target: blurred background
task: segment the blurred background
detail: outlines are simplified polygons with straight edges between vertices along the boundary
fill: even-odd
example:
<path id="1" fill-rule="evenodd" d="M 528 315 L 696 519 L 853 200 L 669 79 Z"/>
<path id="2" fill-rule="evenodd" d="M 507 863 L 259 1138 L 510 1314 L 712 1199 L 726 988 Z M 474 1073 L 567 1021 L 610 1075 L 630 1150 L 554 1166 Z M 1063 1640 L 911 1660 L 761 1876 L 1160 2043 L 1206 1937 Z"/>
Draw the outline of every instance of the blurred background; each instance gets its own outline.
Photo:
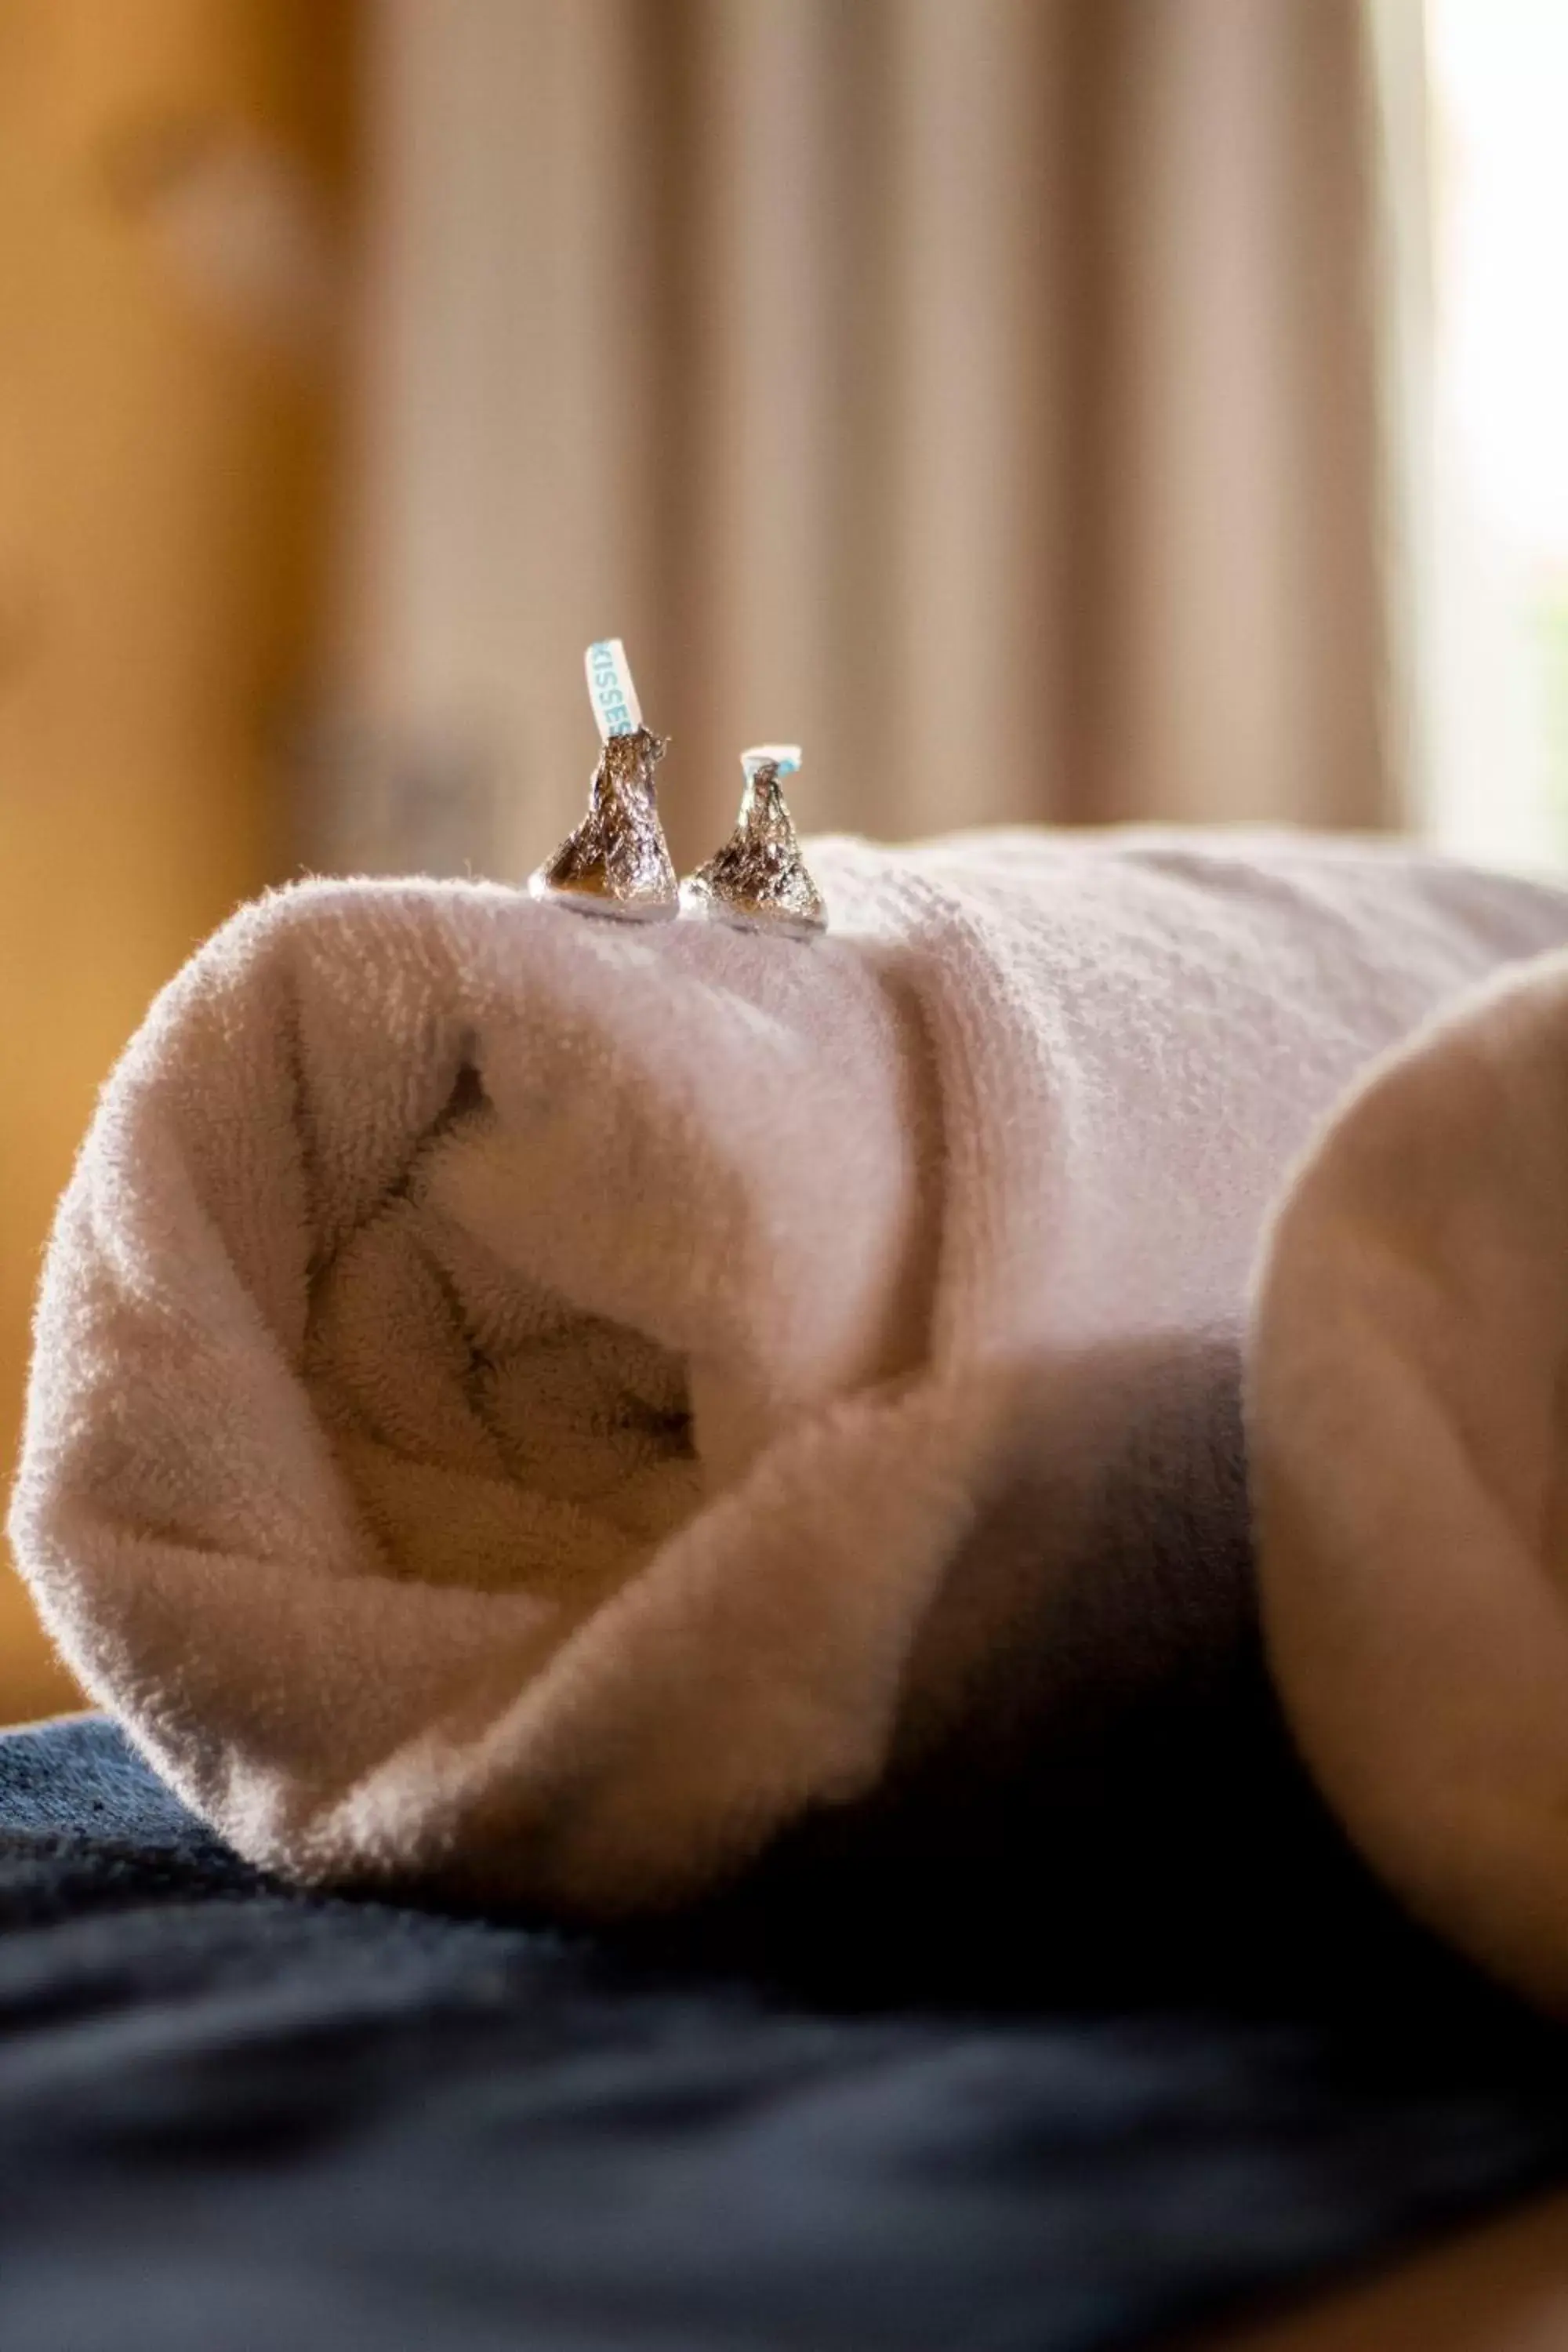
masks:
<path id="1" fill-rule="evenodd" d="M 580 663 L 591 637 L 625 636 L 650 723 L 675 739 L 660 782 L 678 863 L 709 855 L 732 822 L 743 743 L 801 739 L 800 822 L 895 835 L 994 820 L 1253 819 L 1417 830 L 1471 856 L 1536 865 L 1568 860 L 1568 0 L 0 0 L 0 1445 L 15 1452 L 32 1293 L 49 1213 L 103 1075 L 158 986 L 239 898 L 305 868 L 524 875 L 577 817 L 595 747 Z M 71 1703 L 16 1585 L 0 1570 L 0 1720 Z"/>

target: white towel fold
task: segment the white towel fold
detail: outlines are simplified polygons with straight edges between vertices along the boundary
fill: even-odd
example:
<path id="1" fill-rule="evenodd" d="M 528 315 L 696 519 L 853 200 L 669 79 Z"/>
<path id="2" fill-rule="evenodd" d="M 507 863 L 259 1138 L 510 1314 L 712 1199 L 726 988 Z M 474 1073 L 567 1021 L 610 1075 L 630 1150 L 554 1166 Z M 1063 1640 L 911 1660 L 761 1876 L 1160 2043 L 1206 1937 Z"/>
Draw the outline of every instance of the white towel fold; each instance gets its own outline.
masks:
<path id="1" fill-rule="evenodd" d="M 410 1881 L 601 1912 L 673 1900 L 735 1867 L 803 1811 L 858 1798 L 977 1710 L 1005 1706 L 1014 1664 L 1030 1706 L 1203 1643 L 1237 1601 L 1205 1582 L 1237 1535 L 1234 1484 L 1198 1509 L 1187 1586 L 1071 1614 L 1119 1510 L 1143 1523 L 1191 1465 L 1147 1459 L 1124 1498 L 1110 1483 L 1138 1383 L 1226 1379 L 1265 1204 L 1312 1124 L 1366 1058 L 1496 961 L 1568 940 L 1568 897 L 1397 853 L 1279 837 L 1016 835 L 882 852 L 847 840 L 810 845 L 835 929 L 813 947 L 697 925 L 630 929 L 489 887 L 314 883 L 243 910 L 163 993 L 108 1087 L 60 1213 L 46 1270 L 14 1540 L 64 1654 L 181 1794 L 255 1861 L 308 1879 Z"/>

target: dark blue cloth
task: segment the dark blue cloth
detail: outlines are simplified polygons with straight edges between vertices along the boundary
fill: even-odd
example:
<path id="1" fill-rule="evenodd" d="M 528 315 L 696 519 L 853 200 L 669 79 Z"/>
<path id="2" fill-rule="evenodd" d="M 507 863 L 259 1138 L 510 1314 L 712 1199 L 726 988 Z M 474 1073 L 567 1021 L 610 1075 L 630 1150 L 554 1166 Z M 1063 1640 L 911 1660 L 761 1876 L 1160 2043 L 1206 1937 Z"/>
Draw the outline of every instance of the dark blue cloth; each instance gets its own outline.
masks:
<path id="1" fill-rule="evenodd" d="M 100 1719 L 0 1738 L 0 2346 L 28 2352 L 1089 2352 L 1304 2284 L 1568 2169 L 1568 2073 L 1557 2041 L 1447 1966 L 1402 1927 L 1341 1926 L 1337 1960 L 1273 1970 L 1249 1948 L 1247 2004 L 1204 1983 L 1197 1939 L 1174 1974 L 1132 1969 L 1110 2000 L 1086 1946 L 1056 1987 L 1041 1956 L 1063 1940 L 1031 1901 L 993 1912 L 920 1865 L 815 1852 L 787 1859 L 777 1880 L 636 1947 L 374 1902 L 300 1896 L 259 1880 L 185 1814 Z M 922 1982 L 925 1951 L 980 1944 L 1015 1965 Z M 1302 1958 L 1304 1910 L 1275 1939 Z M 808 1901 L 815 1934 L 785 1932 Z"/>

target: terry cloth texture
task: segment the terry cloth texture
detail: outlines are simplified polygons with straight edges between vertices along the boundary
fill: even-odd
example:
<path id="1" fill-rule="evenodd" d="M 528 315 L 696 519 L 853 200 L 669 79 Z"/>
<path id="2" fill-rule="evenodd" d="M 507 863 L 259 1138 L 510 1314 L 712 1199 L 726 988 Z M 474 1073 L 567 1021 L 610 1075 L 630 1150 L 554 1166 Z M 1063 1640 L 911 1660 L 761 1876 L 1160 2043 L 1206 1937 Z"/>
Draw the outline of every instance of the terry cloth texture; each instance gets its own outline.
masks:
<path id="1" fill-rule="evenodd" d="M 69 1663 L 186 1801 L 255 1863 L 309 1881 L 419 1882 L 595 1913 L 672 1902 L 741 1864 L 804 1812 L 845 1806 L 962 1747 L 1003 1758 L 1010 1742 L 1206 1669 L 1246 1622 L 1245 1503 L 1232 1423 L 1245 1281 L 1268 1199 L 1314 1121 L 1371 1055 L 1497 961 L 1568 940 L 1568 895 L 1400 853 L 1290 838 L 1010 835 L 887 852 L 848 841 L 811 845 L 835 930 L 814 947 L 694 925 L 629 932 L 491 886 L 317 884 L 262 901 L 231 921 L 161 997 L 107 1089 L 57 1223 L 44 1282 L 14 1540 Z"/>
<path id="2" fill-rule="evenodd" d="M 1321 1882 L 1280 1926 L 1281 1941 L 1315 1957 L 1295 1998 L 1241 2015 L 1148 1986 L 1120 2007 L 1055 2004 L 1037 1977 L 1032 2003 L 999 2014 L 975 1987 L 961 2011 L 911 1998 L 906 1964 L 946 1937 L 983 1960 L 972 1920 L 924 1892 L 865 1973 L 866 1937 L 855 1936 L 852 1998 L 840 1981 L 854 1931 L 828 1904 L 808 1914 L 822 1948 L 815 1996 L 692 1957 L 654 1966 L 611 1942 L 285 1890 L 253 1874 L 169 1797 L 107 1723 L 89 1719 L 0 1740 L 0 2338 L 8 2352 L 1110 2352 L 1314 2284 L 1543 2184 L 1568 2163 L 1568 2091 L 1562 2042 L 1410 1949 L 1373 1990 L 1356 1948 L 1327 1970 L 1322 1946 L 1338 1907 Z M 1231 1873 L 1236 1924 L 1268 1908 L 1255 1881 Z M 1331 1973 L 1356 1997 L 1336 2014 L 1323 1990 Z M 1247 1970 L 1255 2001 L 1268 1978 L 1255 1955 Z M 1292 1866 L 1279 1891 L 1294 1904 L 1303 1875 Z"/>
<path id="3" fill-rule="evenodd" d="M 1307 1754 L 1359 1843 L 1420 1915 L 1562 2015 L 1568 2010 L 1568 959 L 1553 954 L 1482 988 L 1374 1069 L 1315 1144 L 1273 1224 L 1260 1282 L 1250 1389 L 1265 1598 L 1274 1663 Z"/>

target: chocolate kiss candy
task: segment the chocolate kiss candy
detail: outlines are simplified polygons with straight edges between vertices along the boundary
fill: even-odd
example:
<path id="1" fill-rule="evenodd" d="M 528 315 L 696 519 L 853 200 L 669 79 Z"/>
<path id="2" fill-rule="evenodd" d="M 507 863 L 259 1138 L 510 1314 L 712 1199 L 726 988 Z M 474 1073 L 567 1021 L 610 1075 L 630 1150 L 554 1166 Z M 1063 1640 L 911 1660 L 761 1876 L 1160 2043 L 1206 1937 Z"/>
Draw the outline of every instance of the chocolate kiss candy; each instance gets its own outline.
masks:
<path id="1" fill-rule="evenodd" d="M 679 908 L 677 880 L 658 813 L 654 772 L 667 742 L 638 724 L 635 730 L 607 736 L 591 782 L 588 813 L 552 856 L 529 879 L 533 897 L 569 905 L 581 911 L 637 920 L 669 920 Z"/>
<path id="2" fill-rule="evenodd" d="M 780 775 L 798 771 L 801 757 L 797 746 L 763 746 L 742 754 L 745 783 L 736 828 L 723 848 L 680 884 L 680 903 L 683 913 L 727 922 L 741 928 L 780 932 L 806 940 L 820 934 L 828 924 L 825 902 L 802 856 L 795 827 L 779 782 Z"/>

